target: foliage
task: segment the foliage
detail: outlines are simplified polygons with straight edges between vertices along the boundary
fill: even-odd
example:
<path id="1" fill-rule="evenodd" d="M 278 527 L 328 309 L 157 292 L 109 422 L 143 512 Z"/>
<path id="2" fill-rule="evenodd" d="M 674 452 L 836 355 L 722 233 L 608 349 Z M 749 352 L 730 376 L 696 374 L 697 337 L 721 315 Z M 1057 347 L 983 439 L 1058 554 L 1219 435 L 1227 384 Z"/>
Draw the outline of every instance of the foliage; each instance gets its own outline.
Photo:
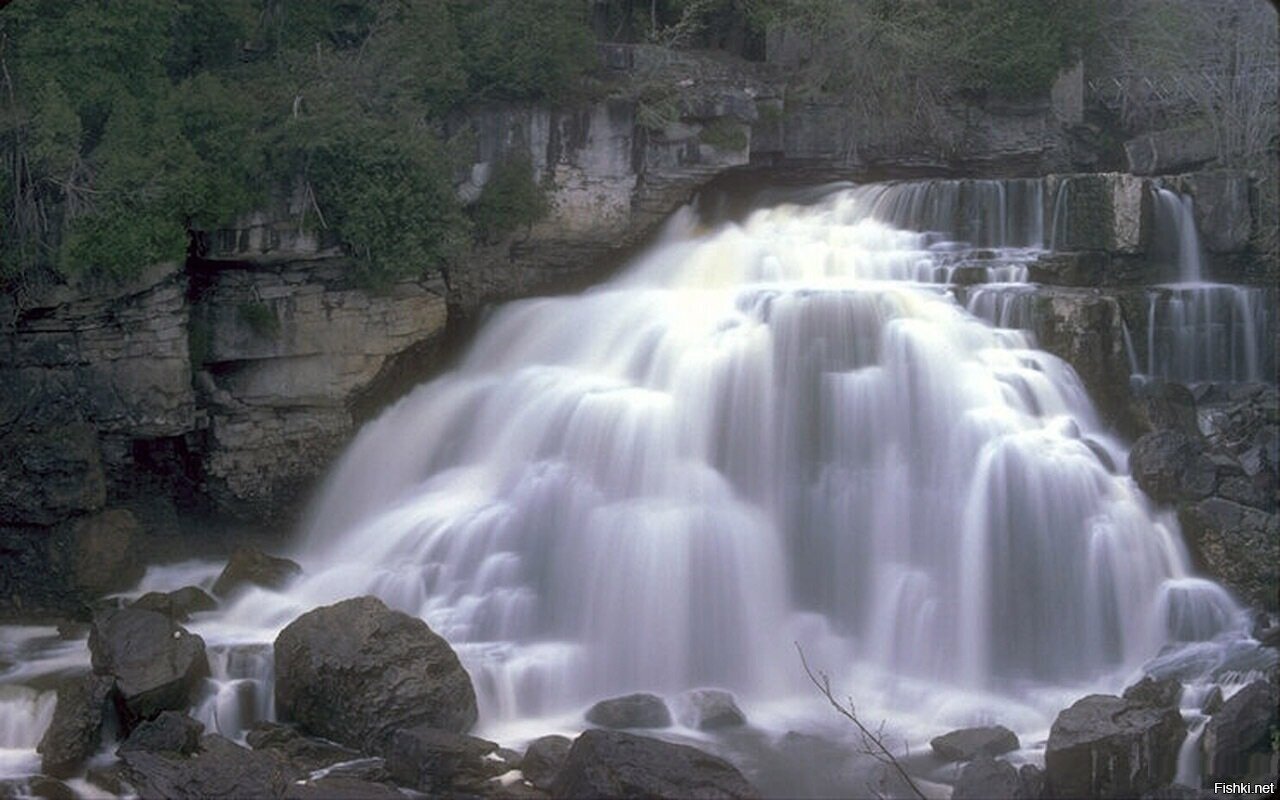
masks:
<path id="1" fill-rule="evenodd" d="M 748 140 L 747 133 L 743 125 L 726 119 L 717 119 L 709 124 L 701 131 L 700 138 L 701 142 L 717 149 L 727 151 L 740 151 L 748 147 Z"/>
<path id="2" fill-rule="evenodd" d="M 279 320 L 270 305 L 259 301 L 244 301 L 237 306 L 237 315 L 240 321 L 246 325 L 254 335 L 263 338 L 274 338 L 279 332 Z M 202 354 L 202 359 L 207 356 L 207 343 L 206 348 Z"/>
<path id="3" fill-rule="evenodd" d="M 592 61 L 592 42 L 584 19 L 584 3 L 561 0 L 453 0 L 451 6 L 456 18 L 470 90 L 477 98 L 532 99 L 554 98 L 565 94 Z"/>
<path id="4" fill-rule="evenodd" d="M 473 213 L 477 234 L 484 241 L 495 241 L 521 227 L 530 225 L 542 218 L 548 212 L 548 202 L 544 188 L 536 183 L 532 164 L 528 158 L 512 157 L 499 163 L 486 183 L 476 204 Z"/>

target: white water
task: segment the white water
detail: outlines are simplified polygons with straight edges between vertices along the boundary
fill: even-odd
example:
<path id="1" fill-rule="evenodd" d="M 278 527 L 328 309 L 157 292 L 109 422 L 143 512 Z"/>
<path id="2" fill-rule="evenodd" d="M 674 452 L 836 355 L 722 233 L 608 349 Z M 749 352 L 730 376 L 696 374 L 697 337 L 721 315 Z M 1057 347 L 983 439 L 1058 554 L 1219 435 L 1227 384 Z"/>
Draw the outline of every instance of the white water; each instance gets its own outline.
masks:
<path id="1" fill-rule="evenodd" d="M 970 253 L 938 233 L 901 230 L 955 217 L 963 204 L 939 183 L 850 189 L 811 207 L 781 206 L 708 232 L 677 214 L 663 239 L 619 278 L 585 295 L 514 302 L 493 315 L 460 368 L 414 391 L 364 429 L 329 477 L 294 553 L 307 574 L 285 592 L 253 591 L 225 611 L 200 616 L 191 627 L 209 641 L 214 677 L 195 715 L 212 729 L 237 737 L 255 720 L 272 717 L 269 645 L 281 627 L 317 605 L 368 593 L 426 621 L 456 647 L 478 686 L 482 732 L 508 739 L 582 727 L 581 711 L 596 699 L 642 688 L 668 694 L 704 684 L 734 689 L 755 725 L 776 730 L 831 722 L 803 678 L 793 641 L 874 719 L 888 718 L 894 735 L 918 749 L 928 737 L 960 725 L 999 721 L 1041 742 L 1055 713 L 1089 689 L 1116 691 L 1167 643 L 1194 638 L 1215 651 L 1243 637 L 1240 610 L 1219 586 L 1191 577 L 1174 519 L 1155 512 L 1125 474 L 1126 447 L 1106 434 L 1071 367 L 1033 347 L 1021 320 L 994 313 L 995 328 L 959 306 L 943 285 Z M 990 275 L 1014 280 L 1044 237 L 1043 216 L 1010 211 L 1009 192 L 949 186 L 953 193 L 970 192 L 982 213 L 963 215 L 985 246 L 999 247 Z M 153 569 L 145 589 L 211 582 L 216 565 Z"/>

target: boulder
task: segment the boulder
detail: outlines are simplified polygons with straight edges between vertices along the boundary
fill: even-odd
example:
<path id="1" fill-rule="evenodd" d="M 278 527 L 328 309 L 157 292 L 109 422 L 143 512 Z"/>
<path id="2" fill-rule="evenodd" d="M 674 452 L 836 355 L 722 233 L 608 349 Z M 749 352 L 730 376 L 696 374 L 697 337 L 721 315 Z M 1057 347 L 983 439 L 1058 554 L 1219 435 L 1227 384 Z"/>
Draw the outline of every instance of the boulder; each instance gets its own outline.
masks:
<path id="1" fill-rule="evenodd" d="M 136 557 L 133 548 L 141 530 L 138 522 L 132 513 L 123 509 L 111 509 L 79 519 L 72 525 L 72 569 L 76 586 L 92 597 L 128 587 L 140 580 L 145 570 L 143 562 Z"/>
<path id="2" fill-rule="evenodd" d="M 668 728 L 672 723 L 671 715 L 664 701 L 655 695 L 646 693 L 636 693 L 598 702 L 587 711 L 585 716 L 587 721 L 602 727 L 618 729 L 631 728 Z"/>
<path id="3" fill-rule="evenodd" d="M 1201 740 L 1201 747 L 1204 754 L 1204 773 L 1207 781 L 1237 781 L 1260 771 L 1250 768 L 1251 756 L 1258 753 L 1269 754 L 1271 749 L 1270 734 L 1278 719 L 1277 706 L 1280 701 L 1280 692 L 1269 682 L 1260 680 L 1249 684 L 1228 699 L 1206 724 Z"/>
<path id="4" fill-rule="evenodd" d="M 116 752 L 141 751 L 168 752 L 186 755 L 193 753 L 199 746 L 204 729 L 203 724 L 183 714 L 172 711 L 163 711 L 156 718 L 141 722 L 118 748 Z"/>
<path id="5" fill-rule="evenodd" d="M 386 767 L 392 778 L 399 784 L 432 794 L 479 789 L 489 779 L 508 771 L 509 767 L 501 759 L 489 757 L 499 749 L 496 743 L 462 734 L 437 729 L 425 725 L 394 732 L 386 758 Z"/>
<path id="6" fill-rule="evenodd" d="M 302 774 L 275 754 L 256 752 L 242 747 L 219 735 L 206 735 L 200 741 L 200 748 L 192 756 L 141 750 L 126 750 L 119 753 L 123 768 L 123 776 L 136 790 L 141 800 L 184 800 L 188 799 L 278 797 Z"/>
<path id="7" fill-rule="evenodd" d="M 42 772 L 55 777 L 63 778 L 73 776 L 83 763 L 97 751 L 101 741 L 101 730 L 110 707 L 109 700 L 114 684 L 113 678 L 97 675 L 89 675 L 73 681 L 59 689 L 53 718 L 36 749 L 42 757 Z"/>
<path id="8" fill-rule="evenodd" d="M 1215 685 L 1210 690 L 1203 700 L 1201 707 L 1201 713 L 1207 715 L 1212 715 L 1221 709 L 1224 701 L 1223 694 L 1221 687 Z"/>
<path id="9" fill-rule="evenodd" d="M 680 699 L 680 722 L 687 727 L 703 730 L 716 730 L 725 728 L 743 726 L 747 720 L 737 705 L 733 694 L 727 691 L 718 689 L 695 689 L 683 694 Z"/>
<path id="10" fill-rule="evenodd" d="M 125 725 L 128 729 L 139 720 L 155 717 L 163 710 L 186 710 L 197 685 L 210 673 L 203 638 L 189 632 L 163 614 L 143 609 L 124 608 L 102 611 L 94 616 L 88 641 L 94 673 L 114 677 L 119 701 L 126 713 Z"/>
<path id="11" fill-rule="evenodd" d="M 519 767 L 525 778 L 535 787 L 545 791 L 549 790 L 565 761 L 572 745 L 571 740 L 563 736 L 551 735 L 540 737 L 529 745 Z"/>
<path id="12" fill-rule="evenodd" d="M 1280 581 L 1280 561 L 1274 557 L 1280 546 L 1280 516 L 1215 496 L 1192 503 L 1185 503 L 1180 506 L 1178 515 L 1184 536 L 1196 560 L 1214 578 L 1244 600 L 1261 608 L 1273 610 L 1277 608 L 1276 586 Z"/>
<path id="13" fill-rule="evenodd" d="M 628 798 L 640 796 L 655 798 L 754 798 L 760 795 L 737 769 L 724 760 L 694 748 L 617 731 L 593 729 L 585 732 L 574 741 L 564 765 L 552 786 L 551 793 L 553 798 Z"/>
<path id="14" fill-rule="evenodd" d="M 295 562 L 288 559 L 270 556 L 255 548 L 242 546 L 233 552 L 227 564 L 213 585 L 212 593 L 220 597 L 225 597 L 237 590 L 251 585 L 274 590 L 282 589 L 302 572 L 301 567 Z"/>
<path id="15" fill-rule="evenodd" d="M 1146 434 L 1137 440 L 1130 453 L 1130 470 L 1136 482 L 1149 496 L 1161 503 L 1173 503 L 1186 499 L 1201 499 L 1212 493 L 1216 485 L 1216 471 L 1213 464 L 1203 455 L 1201 444 L 1182 432 L 1171 430 L 1158 430 Z"/>
<path id="16" fill-rule="evenodd" d="M 25 800 L 32 798 L 39 800 L 79 800 L 80 795 L 61 780 L 41 775 L 36 775 L 28 779 L 12 780 L 0 780 L 0 798 L 11 798 Z"/>
<path id="17" fill-rule="evenodd" d="M 961 771 L 951 796 L 951 800 L 1012 800 L 1019 797 L 1020 783 L 1018 771 L 1009 763 L 986 756 L 981 756 L 966 764 Z"/>
<path id="18" fill-rule="evenodd" d="M 321 778 L 292 784 L 286 789 L 283 795 L 284 800 L 380 800 L 384 798 L 391 800 L 404 800 L 405 795 L 395 787 L 380 783 L 355 778 L 340 776 L 326 776 Z"/>
<path id="19" fill-rule="evenodd" d="M 1020 743 L 1016 735 L 1009 729 L 999 725 L 987 727 L 979 727 L 956 730 L 932 739 L 930 745 L 935 755 L 947 762 L 968 761 L 984 756 L 991 758 L 1020 748 Z"/>
<path id="20" fill-rule="evenodd" d="M 1046 781 L 1049 792 L 1058 797 L 1128 798 L 1170 783 L 1175 775 L 1179 749 L 1186 736 L 1186 726 L 1176 707 L 1158 707 L 1108 695 L 1089 695 L 1060 713 L 1052 726 L 1045 753 Z"/>
<path id="21" fill-rule="evenodd" d="M 188 586 L 167 593 L 157 592 L 147 593 L 131 603 L 130 607 L 159 612 L 177 621 L 186 621 L 192 613 L 216 609 L 217 601 L 207 593 L 195 586 Z"/>
<path id="22" fill-rule="evenodd" d="M 1018 771 L 1019 787 L 1018 796 L 1030 800 L 1037 800 L 1045 796 L 1045 775 L 1044 770 L 1032 764 L 1023 764 Z"/>
<path id="23" fill-rule="evenodd" d="M 246 736 L 246 741 L 253 750 L 272 750 L 280 754 L 299 767 L 309 771 L 319 770 L 340 763 L 353 761 L 362 757 L 359 752 L 328 741 L 307 737 L 291 726 L 270 722 L 258 722 Z"/>
<path id="24" fill-rule="evenodd" d="M 1181 682 L 1173 678 L 1156 679 L 1146 675 L 1138 682 L 1125 689 L 1122 695 L 1124 699 L 1157 707 L 1178 707 L 1183 691 L 1183 686 Z"/>
<path id="25" fill-rule="evenodd" d="M 478 718 L 473 682 L 449 645 L 419 619 L 391 610 L 375 597 L 360 597 L 312 610 L 295 620 L 280 633 L 274 644 L 275 694 L 278 714 L 299 724 L 304 731 L 371 753 L 383 753 L 394 730 L 425 725 L 457 733 L 468 731 Z"/>

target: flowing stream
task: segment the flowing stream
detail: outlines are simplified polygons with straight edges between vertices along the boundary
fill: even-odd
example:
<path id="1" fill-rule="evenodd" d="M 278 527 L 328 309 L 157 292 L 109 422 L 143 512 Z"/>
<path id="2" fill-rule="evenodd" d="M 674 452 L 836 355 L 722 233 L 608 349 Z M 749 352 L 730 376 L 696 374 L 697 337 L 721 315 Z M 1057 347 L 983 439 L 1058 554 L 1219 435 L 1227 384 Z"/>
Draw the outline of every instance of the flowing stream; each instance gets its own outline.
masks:
<path id="1" fill-rule="evenodd" d="M 292 554 L 306 574 L 285 592 L 252 591 L 225 610 L 200 616 L 190 627 L 207 638 L 215 676 L 196 714 L 212 729 L 237 737 L 255 720 L 272 717 L 270 644 L 281 627 L 312 607 L 367 593 L 422 618 L 456 647 L 478 686 L 482 734 L 510 741 L 583 726 L 580 713 L 597 699 L 640 689 L 672 696 L 699 685 L 732 689 L 755 725 L 773 731 L 837 725 L 806 683 L 794 643 L 873 719 L 887 718 L 893 737 L 918 749 L 928 737 L 967 723 L 1000 722 L 1018 731 L 1032 752 L 1041 745 L 1055 713 L 1089 690 L 1117 691 L 1158 653 L 1177 675 L 1189 648 L 1212 659 L 1247 646 L 1243 615 L 1224 589 L 1191 574 L 1175 519 L 1154 509 L 1127 475 L 1127 445 L 1107 434 L 1074 371 L 1014 327 L 996 327 L 958 304 L 947 287 L 961 266 L 982 270 L 983 280 L 1016 284 L 1047 239 L 1041 182 L 937 181 L 840 189 L 811 205 L 781 205 L 708 230 L 682 211 L 657 242 L 619 277 L 583 295 L 511 302 L 493 314 L 459 368 L 413 391 L 362 430 L 322 487 Z M 151 569 L 141 591 L 211 582 L 220 565 L 195 563 Z M 30 747 L 0 726 L 0 748 Z M 38 698 L 23 698 L 34 717 L 48 714 Z"/>

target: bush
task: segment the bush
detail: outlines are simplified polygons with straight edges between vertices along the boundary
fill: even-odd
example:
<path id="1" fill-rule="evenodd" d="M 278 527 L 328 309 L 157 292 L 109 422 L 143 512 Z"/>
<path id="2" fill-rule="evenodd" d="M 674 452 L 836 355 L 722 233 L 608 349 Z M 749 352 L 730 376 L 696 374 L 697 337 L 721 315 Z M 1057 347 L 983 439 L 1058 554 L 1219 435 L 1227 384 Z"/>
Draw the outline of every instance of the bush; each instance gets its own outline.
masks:
<path id="1" fill-rule="evenodd" d="M 494 242 L 523 226 L 529 226 L 545 216 L 549 209 L 545 190 L 535 181 L 532 164 L 527 157 L 513 157 L 499 163 L 485 185 L 473 210 L 476 235 L 481 241 Z"/>

